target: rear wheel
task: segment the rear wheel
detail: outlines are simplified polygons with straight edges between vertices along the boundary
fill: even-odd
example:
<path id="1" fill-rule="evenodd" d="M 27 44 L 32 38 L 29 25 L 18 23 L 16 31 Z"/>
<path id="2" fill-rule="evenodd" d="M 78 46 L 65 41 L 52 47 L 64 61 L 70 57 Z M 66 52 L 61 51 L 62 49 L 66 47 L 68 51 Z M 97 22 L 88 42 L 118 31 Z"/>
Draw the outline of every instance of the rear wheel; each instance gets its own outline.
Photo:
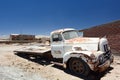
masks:
<path id="1" fill-rule="evenodd" d="M 77 75 L 81 75 L 86 76 L 89 74 L 90 70 L 89 66 L 81 59 L 79 58 L 71 58 L 68 64 L 69 68 L 71 72 Z"/>

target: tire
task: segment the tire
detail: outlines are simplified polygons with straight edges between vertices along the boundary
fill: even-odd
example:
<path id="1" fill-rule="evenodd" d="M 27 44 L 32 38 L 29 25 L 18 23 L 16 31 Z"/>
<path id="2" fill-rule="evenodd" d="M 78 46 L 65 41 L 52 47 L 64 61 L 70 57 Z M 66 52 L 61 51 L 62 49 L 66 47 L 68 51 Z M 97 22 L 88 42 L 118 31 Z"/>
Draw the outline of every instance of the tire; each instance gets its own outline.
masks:
<path id="1" fill-rule="evenodd" d="M 69 61 L 68 66 L 70 71 L 74 74 L 80 76 L 87 76 L 89 74 L 90 70 L 89 66 L 84 62 L 86 61 L 84 61 L 80 58 L 71 58 Z"/>

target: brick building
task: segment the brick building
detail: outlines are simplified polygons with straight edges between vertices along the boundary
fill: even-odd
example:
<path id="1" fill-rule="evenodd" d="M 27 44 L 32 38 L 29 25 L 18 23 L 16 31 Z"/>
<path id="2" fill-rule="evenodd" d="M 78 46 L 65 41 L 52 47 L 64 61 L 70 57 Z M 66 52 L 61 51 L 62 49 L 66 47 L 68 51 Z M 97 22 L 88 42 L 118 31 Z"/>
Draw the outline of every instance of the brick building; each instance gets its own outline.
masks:
<path id="1" fill-rule="evenodd" d="M 101 25 L 86 29 L 82 30 L 79 30 L 83 32 L 83 36 L 86 37 L 102 37 L 106 36 L 109 42 L 110 46 L 112 50 L 112 51 L 116 52 L 120 52 L 120 20 L 116 21 L 109 23 Z"/>

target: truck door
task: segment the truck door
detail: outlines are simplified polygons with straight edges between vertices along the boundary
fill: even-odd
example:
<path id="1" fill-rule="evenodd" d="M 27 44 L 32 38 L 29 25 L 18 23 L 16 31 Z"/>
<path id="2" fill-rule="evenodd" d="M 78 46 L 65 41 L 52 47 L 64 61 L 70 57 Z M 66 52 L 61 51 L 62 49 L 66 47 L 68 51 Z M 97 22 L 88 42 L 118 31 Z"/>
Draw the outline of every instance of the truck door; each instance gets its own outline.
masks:
<path id="1" fill-rule="evenodd" d="M 56 58 L 62 58 L 63 53 L 64 55 L 63 42 L 62 35 L 60 33 L 56 33 L 51 36 L 52 37 L 51 48 L 51 52 L 53 57 Z"/>

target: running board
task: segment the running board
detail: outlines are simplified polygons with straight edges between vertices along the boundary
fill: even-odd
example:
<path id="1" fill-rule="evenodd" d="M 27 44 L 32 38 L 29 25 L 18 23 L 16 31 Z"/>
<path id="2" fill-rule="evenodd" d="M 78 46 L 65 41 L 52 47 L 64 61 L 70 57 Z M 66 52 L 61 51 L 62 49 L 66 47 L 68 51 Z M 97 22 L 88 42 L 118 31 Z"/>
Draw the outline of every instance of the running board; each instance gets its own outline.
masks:
<path id="1" fill-rule="evenodd" d="M 64 66 L 63 63 L 60 63 L 51 61 L 51 63 L 56 65 L 63 66 Z"/>

